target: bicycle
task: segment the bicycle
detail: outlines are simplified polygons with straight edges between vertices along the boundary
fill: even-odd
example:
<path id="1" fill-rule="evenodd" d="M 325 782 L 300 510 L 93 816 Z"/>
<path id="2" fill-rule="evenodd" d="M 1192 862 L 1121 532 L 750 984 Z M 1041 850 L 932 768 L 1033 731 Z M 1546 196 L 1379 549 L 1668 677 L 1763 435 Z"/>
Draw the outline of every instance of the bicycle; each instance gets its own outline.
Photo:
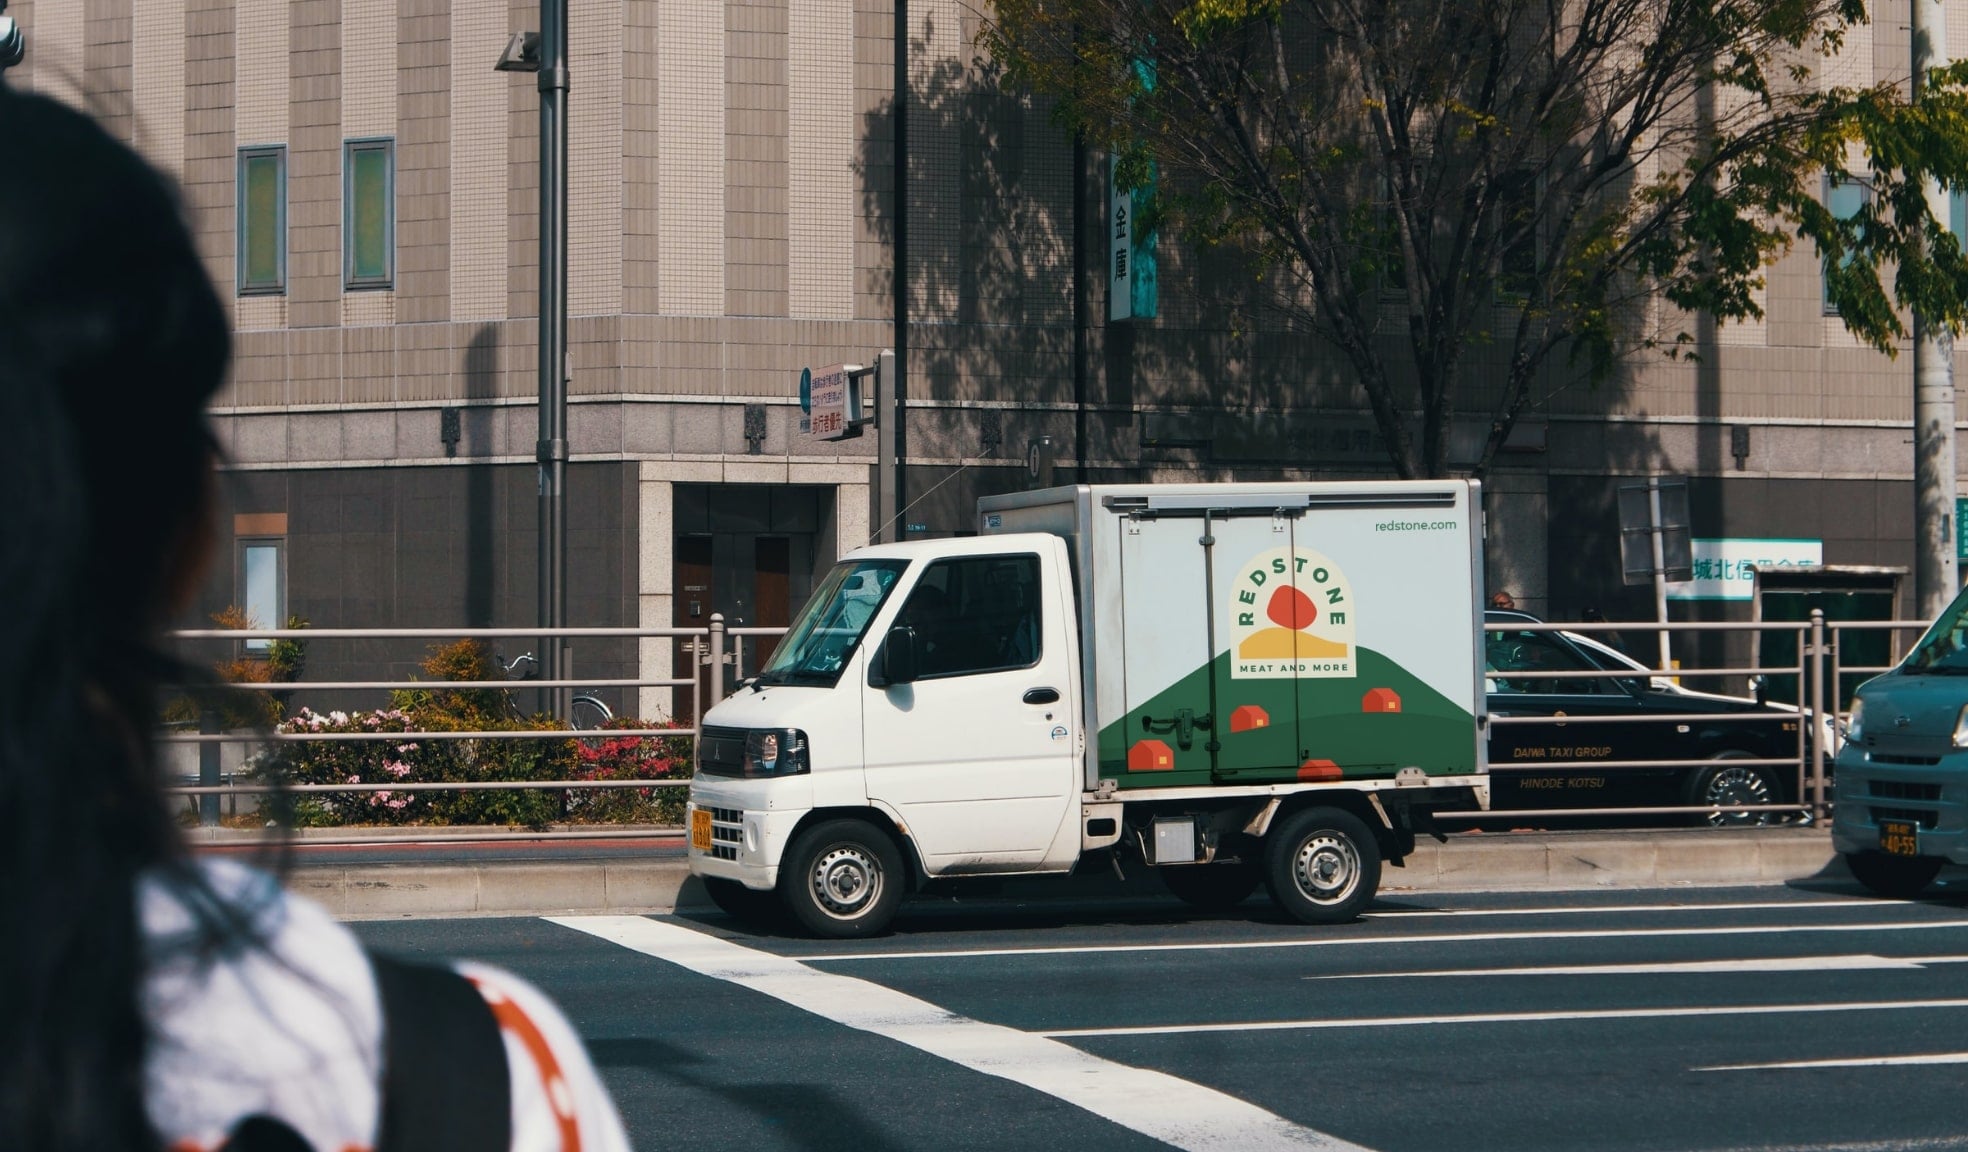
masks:
<path id="1" fill-rule="evenodd" d="M 602 729 L 615 718 L 612 711 L 600 698 L 583 692 L 572 697 L 569 712 L 570 726 L 576 730 L 590 731 Z M 528 680 L 538 673 L 539 661 L 531 652 L 523 652 L 509 662 L 495 655 L 509 680 Z M 516 719 L 524 715 L 508 689 L 506 693 L 509 708 Z M 523 666 L 527 669 L 522 672 L 518 670 Z"/>

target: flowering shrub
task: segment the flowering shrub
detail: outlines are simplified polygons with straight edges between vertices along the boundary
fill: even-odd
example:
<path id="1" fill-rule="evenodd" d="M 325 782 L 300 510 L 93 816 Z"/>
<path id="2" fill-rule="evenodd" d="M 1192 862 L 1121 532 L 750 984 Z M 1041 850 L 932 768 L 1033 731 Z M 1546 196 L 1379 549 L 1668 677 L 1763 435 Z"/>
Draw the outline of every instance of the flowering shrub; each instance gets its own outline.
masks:
<path id="1" fill-rule="evenodd" d="M 685 789 L 642 786 L 618 789 L 401 789 L 393 785 L 465 782 L 687 779 L 693 770 L 692 742 L 688 735 L 647 737 L 594 735 L 542 738 L 429 739 L 429 733 L 564 731 L 551 716 L 522 716 L 502 685 L 503 671 L 483 644 L 469 640 L 435 648 L 422 670 L 436 681 L 490 681 L 485 688 L 413 690 L 394 694 L 391 707 L 367 712 L 314 712 L 304 707 L 278 725 L 279 733 L 303 737 L 356 733 L 395 737 L 363 740 L 300 740 L 275 744 L 252 762 L 250 776 L 294 784 L 369 786 L 346 792 L 299 792 L 287 794 L 288 819 L 294 826 L 504 824 L 540 828 L 557 819 L 583 823 L 681 823 Z M 625 730 L 681 727 L 677 722 L 617 718 L 606 729 Z"/>
<path id="2" fill-rule="evenodd" d="M 689 736 L 652 736 L 585 737 L 577 742 L 574 780 L 688 779 L 692 771 L 692 750 Z M 684 788 L 643 786 L 623 789 L 581 789 L 568 791 L 567 815 L 570 821 L 589 823 L 643 823 L 673 825 L 681 823 L 686 797 Z M 603 729 L 627 730 L 681 727 L 678 722 L 617 718 L 604 725 Z"/>

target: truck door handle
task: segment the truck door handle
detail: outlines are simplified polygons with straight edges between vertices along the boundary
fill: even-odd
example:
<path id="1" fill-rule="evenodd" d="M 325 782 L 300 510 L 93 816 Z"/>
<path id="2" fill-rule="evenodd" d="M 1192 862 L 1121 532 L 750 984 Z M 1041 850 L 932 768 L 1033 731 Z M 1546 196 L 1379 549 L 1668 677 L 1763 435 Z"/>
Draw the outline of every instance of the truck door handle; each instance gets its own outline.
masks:
<path id="1" fill-rule="evenodd" d="M 1060 698 L 1059 692 L 1055 689 L 1047 687 L 1029 689 L 1023 696 L 1023 702 L 1029 705 L 1042 705 L 1056 703 Z"/>

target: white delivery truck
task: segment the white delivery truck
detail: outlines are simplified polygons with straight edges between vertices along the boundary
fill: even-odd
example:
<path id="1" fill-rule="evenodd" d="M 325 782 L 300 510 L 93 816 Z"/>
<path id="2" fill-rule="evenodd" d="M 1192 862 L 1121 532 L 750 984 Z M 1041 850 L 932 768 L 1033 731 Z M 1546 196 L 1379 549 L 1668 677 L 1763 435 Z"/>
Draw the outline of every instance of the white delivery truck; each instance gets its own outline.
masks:
<path id="1" fill-rule="evenodd" d="M 1067 873 L 1084 864 L 1155 866 L 1176 895 L 1198 906 L 1231 907 L 1264 883 L 1283 909 L 1304 922 L 1349 920 L 1375 894 L 1383 861 L 1399 864 L 1437 812 L 1488 807 L 1482 714 L 1481 509 L 1474 481 L 1075 486 L 981 500 L 977 536 L 864 547 L 845 556 L 823 579 L 759 674 L 704 716 L 688 812 L 690 867 L 722 908 L 741 917 L 785 909 L 816 934 L 846 938 L 881 932 L 908 891 L 944 878 Z"/>

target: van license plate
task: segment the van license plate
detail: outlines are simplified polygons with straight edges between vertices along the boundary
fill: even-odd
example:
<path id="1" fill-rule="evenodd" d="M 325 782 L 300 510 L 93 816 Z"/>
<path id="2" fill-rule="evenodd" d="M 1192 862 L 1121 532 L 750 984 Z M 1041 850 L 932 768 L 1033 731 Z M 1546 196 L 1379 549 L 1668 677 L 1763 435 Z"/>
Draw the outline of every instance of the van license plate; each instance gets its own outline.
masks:
<path id="1" fill-rule="evenodd" d="M 1916 825 L 1913 821 L 1883 820 L 1879 824 L 1879 841 L 1881 851 L 1888 855 L 1912 857 L 1918 855 Z"/>
<path id="2" fill-rule="evenodd" d="M 694 809 L 691 815 L 691 846 L 696 850 L 709 851 L 712 846 L 712 813 L 707 809 Z"/>

